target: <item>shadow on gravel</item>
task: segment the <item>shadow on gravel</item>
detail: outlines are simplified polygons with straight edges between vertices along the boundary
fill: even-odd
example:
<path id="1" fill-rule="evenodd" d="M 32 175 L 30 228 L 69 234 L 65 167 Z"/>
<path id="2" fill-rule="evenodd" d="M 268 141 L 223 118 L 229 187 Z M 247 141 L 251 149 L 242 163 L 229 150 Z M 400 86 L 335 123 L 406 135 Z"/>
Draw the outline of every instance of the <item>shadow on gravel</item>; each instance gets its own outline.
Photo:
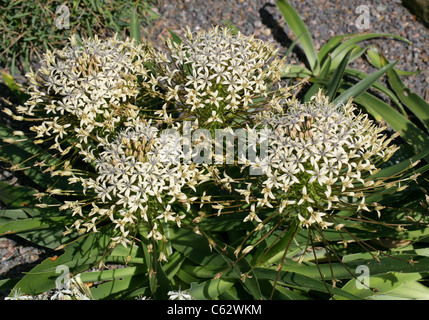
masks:
<path id="1" fill-rule="evenodd" d="M 9 279 L 12 286 L 22 277 L 28 272 L 30 271 L 44 260 L 51 256 L 55 254 L 54 250 L 45 247 L 39 246 L 24 239 L 18 236 L 14 235 L 6 235 L 1 238 L 6 238 L 11 240 L 15 242 L 14 246 L 15 250 L 10 260 L 1 261 L 1 256 L 0 259 L 0 269 L 4 268 L 8 271 L 0 274 L 0 281 Z M 37 259 L 32 259 L 26 254 L 22 255 L 19 250 L 20 247 L 38 249 L 38 253 L 34 252 L 31 254 L 37 254 Z M 0 300 L 2 300 L 10 294 L 10 288 L 4 290 L 0 290 Z M 19 261 L 13 261 L 13 259 L 19 257 Z"/>

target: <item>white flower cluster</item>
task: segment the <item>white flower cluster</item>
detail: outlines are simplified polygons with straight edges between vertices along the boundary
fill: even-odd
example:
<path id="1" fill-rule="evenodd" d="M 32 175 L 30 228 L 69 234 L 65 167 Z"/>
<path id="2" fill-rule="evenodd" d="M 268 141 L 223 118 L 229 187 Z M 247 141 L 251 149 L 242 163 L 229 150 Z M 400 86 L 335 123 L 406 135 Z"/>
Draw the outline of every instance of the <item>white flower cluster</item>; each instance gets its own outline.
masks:
<path id="1" fill-rule="evenodd" d="M 166 40 L 167 53 L 155 51 L 146 45 L 137 45 L 131 41 L 86 39 L 79 45 L 74 37 L 64 49 L 46 53 L 40 71 L 30 73 L 29 101 L 17 110 L 41 124 L 33 126 L 38 138 L 53 137 L 53 147 L 65 155 L 79 153 L 94 171 L 89 173 L 72 168 L 70 182 L 83 184 L 84 197 L 79 200 L 65 202 L 61 209 L 70 209 L 77 218 L 72 228 L 82 232 L 96 231 L 100 224 L 111 221 L 119 235 L 112 239 L 112 244 L 129 244 L 139 225 L 146 224 L 148 239 L 166 241 L 165 224 L 169 222 L 180 226 L 194 207 L 200 216 L 188 221 L 200 221 L 204 215 L 202 208 L 205 203 L 219 215 L 230 205 L 228 212 L 236 212 L 237 204 L 223 196 L 210 194 L 213 189 L 195 191 L 196 187 L 208 181 L 216 187 L 220 185 L 234 197 L 233 188 L 235 183 L 247 184 L 247 189 L 236 189 L 243 202 L 250 204 L 250 212 L 245 221 L 254 220 L 262 224 L 259 210 L 268 207 L 285 216 L 293 213 L 306 228 L 313 225 L 325 228 L 333 224 L 331 213 L 336 209 L 369 210 L 366 204 L 367 195 L 379 188 L 394 186 L 383 179 L 374 179 L 370 177 L 397 149 L 383 133 L 384 128 L 377 126 L 351 104 L 335 107 L 320 92 L 304 105 L 290 96 L 294 87 L 281 86 L 281 76 L 286 70 L 285 59 L 277 58 L 277 51 L 271 44 L 240 34 L 232 34 L 230 29 L 216 27 L 212 30 L 193 33 L 188 29 L 182 43 Z M 181 120 L 192 123 L 192 129 L 202 129 L 214 136 L 217 128 L 232 132 L 237 127 L 246 131 L 254 149 L 267 145 L 267 156 L 239 161 L 252 169 L 261 169 L 263 175 L 246 180 L 247 176 L 229 176 L 226 172 L 238 172 L 235 162 L 219 165 L 218 161 L 198 165 L 192 161 L 213 137 L 202 136 L 192 147 L 194 154 L 188 155 L 182 148 L 186 141 L 178 133 Z M 158 111 L 153 111 L 152 98 L 160 99 Z M 159 118 L 155 126 L 148 118 Z"/>
<path id="2" fill-rule="evenodd" d="M 255 211 L 255 207 L 277 207 L 280 213 L 287 214 L 295 213 L 305 228 L 316 223 L 323 229 L 331 225 L 329 213 L 333 209 L 346 209 L 352 207 L 355 211 L 369 210 L 365 203 L 366 195 L 386 182 L 382 179 L 376 180 L 370 176 L 378 171 L 377 165 L 387 160 L 398 149 L 393 145 L 389 145 L 392 139 L 383 134 L 384 128 L 374 124 L 366 115 L 357 112 L 350 100 L 347 105 L 335 106 L 320 92 L 307 103 L 301 103 L 295 100 L 289 102 L 285 111 L 279 109 L 261 114 L 260 125 L 267 129 L 259 132 L 259 142 L 262 146 L 268 140 L 266 155 L 248 163 L 252 168 L 262 170 L 261 183 L 254 197 L 251 197 L 253 184 L 249 182 L 247 190 L 237 190 L 245 196 L 248 203 L 253 203 L 252 211 L 246 219 L 261 222 Z M 355 203 L 345 202 L 345 197 L 352 197 Z M 254 134 L 258 127 L 249 130 L 249 134 Z"/>
<path id="3" fill-rule="evenodd" d="M 159 113 L 166 121 L 170 121 L 172 112 L 181 112 L 186 119 L 196 119 L 204 126 L 208 124 L 218 127 L 229 125 L 237 121 L 237 115 L 247 118 L 253 112 L 272 106 L 279 105 L 283 99 L 289 95 L 290 87 L 279 87 L 280 76 L 285 71 L 285 59 L 277 58 L 277 50 L 270 43 L 240 34 L 234 34 L 227 28 L 220 28 L 216 27 L 212 30 L 193 33 L 188 29 L 182 42 L 178 44 L 169 38 L 166 43 L 169 53 L 158 52 L 155 58 L 157 65 L 157 77 L 151 80 L 155 92 L 163 97 L 166 102 Z"/>
<path id="4" fill-rule="evenodd" d="M 128 234 L 133 231 L 140 221 L 150 224 L 151 230 L 148 237 L 157 240 L 166 239 L 162 233 L 160 221 L 165 222 L 173 221 L 180 227 L 185 214 L 179 214 L 172 208 L 172 204 L 177 201 L 184 205 L 185 210 L 190 210 L 190 204 L 193 199 L 188 197 L 189 192 L 185 193 L 183 189 L 194 190 L 196 186 L 210 179 L 209 174 L 203 173 L 204 169 L 198 166 L 188 159 L 182 148 L 182 139 L 176 130 L 166 130 L 160 131 L 148 121 L 135 119 L 111 141 L 105 140 L 99 144 L 98 149 L 102 150 L 95 162 L 96 178 L 83 177 L 71 179 L 81 181 L 86 193 L 95 193 L 96 201 L 91 203 L 92 207 L 88 214 L 82 214 L 82 207 L 85 203 L 68 202 L 63 208 L 72 208 L 74 214 L 78 213 L 83 218 L 87 216 L 92 218 L 88 221 L 76 220 L 75 226 L 83 231 L 96 230 L 96 224 L 107 216 L 120 231 L 120 235 L 112 239 L 113 244 L 120 243 L 125 245 L 129 243 Z"/>
<path id="5" fill-rule="evenodd" d="M 89 142 L 97 143 L 98 138 L 115 131 L 115 127 L 125 119 L 136 116 L 138 112 L 135 102 L 142 86 L 146 85 L 146 80 L 148 76 L 145 64 L 151 56 L 148 49 L 129 40 L 121 41 L 115 37 L 100 41 L 96 36 L 92 39 L 84 39 L 81 44 L 73 35 L 69 43 L 61 50 L 48 51 L 41 62 L 43 66 L 36 72 L 30 72 L 27 76 L 31 82 L 27 90 L 30 96 L 24 106 L 18 107 L 18 112 L 36 118 L 32 120 L 43 120 L 40 125 L 33 126 L 32 130 L 37 134 L 36 138 L 46 138 L 53 135 L 55 141 L 54 148 L 65 154 L 74 146 L 81 149 L 82 154 L 86 153 Z M 68 148 L 64 150 L 62 145 L 66 140 Z"/>

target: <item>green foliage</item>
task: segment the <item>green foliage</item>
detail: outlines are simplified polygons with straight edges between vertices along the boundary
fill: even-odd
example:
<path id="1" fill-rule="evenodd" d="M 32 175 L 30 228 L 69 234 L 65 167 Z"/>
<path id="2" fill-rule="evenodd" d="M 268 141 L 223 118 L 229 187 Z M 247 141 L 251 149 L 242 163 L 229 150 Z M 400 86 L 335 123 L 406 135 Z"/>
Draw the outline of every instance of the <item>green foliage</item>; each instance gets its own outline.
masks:
<path id="1" fill-rule="evenodd" d="M 0 290 L 20 289 L 25 294 L 36 295 L 55 288 L 60 266 L 66 266 L 73 276 L 79 274 L 82 282 L 86 283 L 94 299 L 134 299 L 142 296 L 154 299 L 169 299 L 169 291 L 185 289 L 197 300 L 268 299 L 302 300 L 310 299 L 428 299 L 429 289 L 423 283 L 429 273 L 429 252 L 427 245 L 429 237 L 427 213 L 428 165 L 424 163 L 429 153 L 429 104 L 405 87 L 400 77 L 411 73 L 395 69 L 396 62 L 389 62 L 374 47 L 362 47 L 358 44 L 369 39 L 388 36 L 407 41 L 397 36 L 384 34 L 338 35 L 330 39 L 317 54 L 307 29 L 293 8 L 285 0 L 280 0 L 276 3 L 297 39 L 288 51 L 300 43 L 306 55 L 309 68 L 292 66 L 283 77 L 295 80 L 309 77 L 309 84 L 301 93 L 304 102 L 322 89 L 334 104 L 345 103 L 351 98 L 377 120 L 385 122 L 392 129 L 401 133 L 404 147 L 374 177 L 413 177 L 408 189 L 400 190 L 389 188 L 368 198 L 367 203 L 376 202 L 385 207 L 381 215 L 375 210 L 356 215 L 347 210 L 336 212 L 336 219 L 346 228 L 304 228 L 298 219 L 290 219 L 282 224 L 274 219 L 258 229 L 257 221 L 243 221 L 250 209 L 244 204 L 233 214 L 216 215 L 212 207 L 204 213 L 198 205 L 192 210 L 195 214 L 180 227 L 173 224 L 160 223 L 168 236 L 166 241 L 148 239 L 149 226 L 143 223 L 139 225 L 134 236 L 137 241 L 127 248 L 121 244 L 113 248 L 109 244 L 120 231 L 103 222 L 96 233 L 83 234 L 62 234 L 75 220 L 70 210 L 58 210 L 64 200 L 76 199 L 74 191 L 64 177 L 51 175 L 38 169 L 37 164 L 42 162 L 52 167 L 59 166 L 64 159 L 39 146 L 26 136 L 14 134 L 13 129 L 5 125 L 0 125 L 0 159 L 16 168 L 28 186 L 14 186 L 0 182 L 0 201 L 8 208 L 0 211 L 0 235 L 15 234 L 44 247 L 57 250 L 58 255 L 47 259 L 18 279 L 7 279 L 0 281 Z M 371 64 L 380 69 L 370 75 L 348 68 L 349 63 L 366 53 Z M 131 13 L 130 37 L 141 41 L 138 10 Z M 14 94 L 23 102 L 28 98 L 8 74 L 3 74 L 5 82 Z M 362 265 L 369 271 L 369 287 L 361 289 L 357 285 Z M 204 185 L 201 189 L 220 196 L 228 195 L 216 185 Z M 263 220 L 272 215 L 270 208 L 258 213 Z M 56 188 L 66 189 L 70 193 L 43 193 Z M 174 44 L 180 45 L 182 40 L 170 30 Z M 168 254 L 164 260 L 157 249 L 162 246 Z M 236 250 L 246 239 L 249 250 Z M 383 84 L 379 79 L 386 74 L 388 85 Z M 197 224 L 192 223 L 203 216 L 209 216 Z M 409 165 L 420 160 L 421 164 L 413 167 Z M 385 95 L 389 100 L 379 99 L 379 94 Z M 113 264 L 120 268 L 103 268 Z"/>
<path id="2" fill-rule="evenodd" d="M 33 60 L 39 57 L 42 52 L 46 50 L 60 47 L 65 44 L 65 40 L 73 34 L 77 34 L 81 37 L 91 36 L 95 34 L 102 36 L 108 36 L 114 33 L 120 33 L 131 24 L 133 17 L 130 12 L 135 12 L 139 17 L 141 23 L 146 26 L 159 16 L 152 9 L 155 4 L 154 0 L 137 1 L 87 0 L 81 1 L 71 0 L 63 1 L 53 0 L 43 1 L 39 0 L 31 1 L 12 0 L 2 2 L 0 9 L 0 31 L 1 35 L 0 56 L 0 65 L 7 66 L 14 72 L 16 67 L 24 65 L 27 70 Z M 56 27 L 56 22 L 64 18 L 68 19 L 69 27 L 65 28 Z M 133 27 L 132 32 L 137 31 Z"/>

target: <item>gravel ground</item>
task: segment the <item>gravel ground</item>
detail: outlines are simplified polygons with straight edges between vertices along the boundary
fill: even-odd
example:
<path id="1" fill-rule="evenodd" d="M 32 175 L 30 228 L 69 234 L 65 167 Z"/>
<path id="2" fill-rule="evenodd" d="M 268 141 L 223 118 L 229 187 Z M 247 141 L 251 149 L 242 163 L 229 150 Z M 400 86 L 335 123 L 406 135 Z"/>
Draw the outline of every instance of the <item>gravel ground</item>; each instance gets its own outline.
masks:
<path id="1" fill-rule="evenodd" d="M 408 10 L 401 5 L 401 0 L 393 0 L 389 1 L 381 0 L 352 1 L 337 0 L 333 1 L 321 0 L 290 0 L 291 5 L 295 8 L 303 20 L 313 38 L 317 50 L 331 37 L 335 35 L 355 33 L 389 33 L 401 36 L 411 41 L 410 45 L 401 41 L 389 39 L 368 41 L 364 44 L 378 44 L 390 61 L 398 60 L 397 68 L 410 71 L 423 70 L 420 74 L 402 78 L 404 82 L 413 91 L 429 101 L 429 87 L 425 84 L 429 82 L 429 29 L 425 28 Z M 286 52 L 288 46 L 295 38 L 275 5 L 275 1 L 257 0 L 159 0 L 158 11 L 161 17 L 150 30 L 148 38 L 158 48 L 162 48 L 162 42 L 159 36 L 168 37 L 170 29 L 179 35 L 183 34 L 182 28 L 189 26 L 191 30 L 206 29 L 214 25 L 235 25 L 243 34 L 252 35 L 265 41 L 269 41 L 282 48 L 279 52 Z M 370 30 L 359 30 L 355 24 L 361 12 L 356 13 L 356 8 L 363 4 L 368 6 L 370 15 Z M 376 70 L 359 58 L 351 66 L 369 73 Z M 302 64 L 300 52 L 296 50 L 289 61 L 293 64 Z"/>
<path id="2" fill-rule="evenodd" d="M 28 270 L 28 267 L 32 268 L 38 263 L 40 259 L 44 258 L 47 253 L 45 249 L 33 246 L 20 238 L 16 236 L 9 236 L 6 238 L 0 238 L 0 270 L 1 278 L 12 278 L 21 275 L 23 270 L 24 271 Z"/>
<path id="3" fill-rule="evenodd" d="M 333 35 L 359 33 L 363 32 L 356 27 L 355 22 L 360 13 L 355 13 L 357 6 L 364 4 L 370 8 L 370 29 L 364 32 L 378 33 L 390 33 L 402 36 L 411 41 L 411 45 L 395 40 L 368 41 L 367 43 L 377 43 L 390 61 L 399 60 L 397 67 L 407 71 L 423 70 L 418 74 L 403 79 L 410 89 L 429 101 L 429 87 L 425 84 L 429 83 L 429 29 L 425 28 L 407 9 L 402 6 L 400 0 L 375 0 L 357 1 L 291 0 L 290 2 L 301 16 L 314 40 L 317 50 Z M 147 39 L 158 48 L 163 47 L 160 36 L 169 37 L 168 28 L 179 35 L 183 35 L 182 27 L 189 26 L 191 30 L 206 29 L 214 25 L 233 25 L 246 35 L 254 34 L 256 38 L 271 42 L 280 47 L 280 52 L 286 52 L 288 45 L 295 39 L 273 1 L 253 0 L 159 0 L 157 11 L 161 16 L 148 31 Z M 32 246 L 15 236 L 0 237 L 0 279 L 18 276 L 29 270 L 37 263 L 50 255 L 46 250 Z M 362 58 L 354 62 L 352 66 L 369 73 L 375 71 Z M 289 62 L 293 64 L 303 64 L 302 54 L 298 47 L 292 55 Z M 0 84 L 0 90 L 4 98 L 6 89 L 4 85 Z M 10 179 L 10 175 L 2 173 L 0 180 Z"/>
<path id="4" fill-rule="evenodd" d="M 8 237 L 0 237 L 0 280 L 11 278 L 22 277 L 24 272 L 28 272 L 38 264 L 50 256 L 52 256 L 51 251 L 40 247 L 36 247 L 19 237 L 11 235 L 6 236 Z M 7 290 L 1 291 L 0 289 L 0 300 L 9 294 Z"/>

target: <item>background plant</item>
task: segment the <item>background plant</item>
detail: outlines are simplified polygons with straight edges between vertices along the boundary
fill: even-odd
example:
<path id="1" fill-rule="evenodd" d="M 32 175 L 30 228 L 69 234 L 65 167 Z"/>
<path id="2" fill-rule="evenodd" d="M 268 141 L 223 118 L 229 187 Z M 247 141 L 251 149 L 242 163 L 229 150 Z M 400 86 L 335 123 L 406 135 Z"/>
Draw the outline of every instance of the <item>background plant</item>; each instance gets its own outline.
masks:
<path id="1" fill-rule="evenodd" d="M 62 1 L 55 0 L 41 1 L 2 0 L 0 8 L 0 31 L 2 35 L 0 50 L 0 62 L 2 67 L 8 67 L 15 73 L 15 67 L 24 67 L 26 71 L 34 60 L 40 59 L 42 52 L 48 49 L 58 48 L 65 44 L 64 40 L 74 34 L 83 37 L 95 35 L 102 37 L 110 36 L 115 33 L 120 33 L 129 28 L 131 14 L 134 10 L 138 15 L 143 26 L 147 26 L 158 16 L 152 9 L 155 3 L 153 0 L 139 1 L 106 1 L 100 0 L 92 1 L 82 0 L 76 1 L 72 0 Z M 55 12 L 61 6 L 65 6 L 69 11 L 69 28 L 58 28 L 55 20 L 61 16 Z"/>

